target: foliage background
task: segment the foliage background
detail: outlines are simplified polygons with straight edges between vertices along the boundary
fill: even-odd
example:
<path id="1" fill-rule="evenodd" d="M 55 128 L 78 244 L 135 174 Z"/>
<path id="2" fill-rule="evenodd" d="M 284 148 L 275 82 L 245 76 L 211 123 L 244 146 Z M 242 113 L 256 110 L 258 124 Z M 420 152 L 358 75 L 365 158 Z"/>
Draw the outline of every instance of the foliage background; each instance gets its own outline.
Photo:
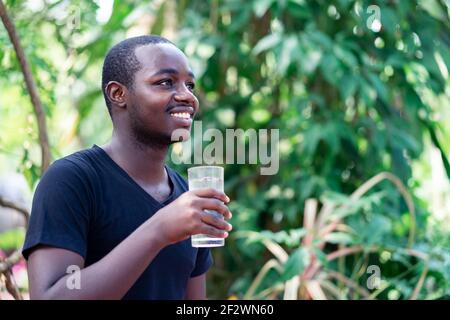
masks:
<path id="1" fill-rule="evenodd" d="M 100 89 L 101 65 L 109 47 L 127 37 L 150 33 L 163 35 L 175 42 L 188 56 L 197 77 L 197 94 L 201 103 L 200 119 L 214 128 L 280 128 L 280 172 L 273 176 L 260 176 L 256 165 L 226 165 L 226 190 L 232 199 L 234 233 L 223 249 L 214 250 L 215 264 L 209 275 L 208 293 L 211 298 L 394 299 L 448 299 L 450 295 L 450 165 L 449 78 L 450 56 L 449 2 L 445 0 L 385 1 L 340 0 L 332 1 L 283 0 L 135 1 L 33 1 L 9 0 L 5 4 L 15 25 L 31 67 L 45 110 L 53 160 L 77 150 L 106 142 L 111 134 L 111 126 Z M 40 154 L 36 122 L 15 53 L 3 25 L 0 30 L 0 171 L 6 185 L 8 173 L 17 172 L 27 180 L 27 206 L 40 175 Z M 0 234 L 0 246 L 5 254 L 21 246 L 23 228 Z M 384 171 L 393 174 L 394 183 L 384 179 L 356 198 L 349 195 L 368 180 Z M 373 264 L 381 269 L 381 288 L 372 290 L 367 285 L 370 275 L 367 268 Z M 380 8 L 380 30 L 371 23 L 371 4 Z M 335 260 L 329 255 L 348 248 L 361 248 Z M 15 274 L 22 293 L 27 291 L 26 276 Z M 188 166 L 174 166 L 184 175 Z M 329 233 L 320 231 L 330 225 Z M 312 272 L 315 263 L 321 268 Z M 408 206 L 409 196 L 414 207 Z"/>

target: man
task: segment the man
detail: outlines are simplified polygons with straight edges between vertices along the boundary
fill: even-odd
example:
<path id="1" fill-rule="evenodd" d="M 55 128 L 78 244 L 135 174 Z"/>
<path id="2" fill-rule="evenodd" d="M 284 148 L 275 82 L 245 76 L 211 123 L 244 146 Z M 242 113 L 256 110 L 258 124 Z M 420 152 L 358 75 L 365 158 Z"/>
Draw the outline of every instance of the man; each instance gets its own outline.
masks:
<path id="1" fill-rule="evenodd" d="M 184 54 L 167 39 L 151 35 L 127 39 L 113 47 L 106 56 L 103 67 L 102 88 L 114 128 L 111 141 L 102 147 L 94 146 L 56 161 L 43 176 L 34 195 L 31 218 L 22 254 L 28 261 L 30 299 L 205 299 L 205 273 L 212 264 L 211 255 L 208 248 L 192 248 L 189 236 L 200 233 L 225 238 L 231 229 L 230 224 L 205 213 L 203 209 L 215 210 L 228 219 L 232 216 L 225 204 L 230 200 L 225 194 L 211 189 L 187 191 L 186 180 L 164 164 L 173 131 L 180 129 L 190 130 L 193 118 L 199 107 L 194 92 L 194 78 Z M 73 277 L 79 277 L 79 282 L 71 283 Z"/>

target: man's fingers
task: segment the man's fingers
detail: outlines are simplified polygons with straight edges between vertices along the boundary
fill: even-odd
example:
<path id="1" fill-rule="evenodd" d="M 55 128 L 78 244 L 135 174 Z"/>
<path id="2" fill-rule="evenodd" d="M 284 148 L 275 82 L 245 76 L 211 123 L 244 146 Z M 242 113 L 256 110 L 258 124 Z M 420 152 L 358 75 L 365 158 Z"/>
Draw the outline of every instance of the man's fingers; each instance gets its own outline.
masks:
<path id="1" fill-rule="evenodd" d="M 204 224 L 200 230 L 201 235 L 202 234 L 205 234 L 210 236 L 220 238 L 224 238 L 228 237 L 228 232 L 221 230 L 218 229 L 214 227 Z"/>
<path id="2" fill-rule="evenodd" d="M 200 197 L 205 198 L 215 198 L 222 201 L 222 202 L 227 203 L 230 201 L 229 197 L 225 195 L 226 194 L 222 192 L 211 188 L 206 188 L 208 189 L 200 189 L 192 191 L 195 194 Z"/>
<path id="3" fill-rule="evenodd" d="M 232 227 L 231 224 L 227 223 L 223 218 L 216 213 L 214 212 L 203 212 L 201 216 L 201 220 L 205 223 L 219 229 L 227 231 L 231 231 Z"/>
<path id="4" fill-rule="evenodd" d="M 221 201 L 216 199 L 200 198 L 198 204 L 198 205 L 202 210 L 204 209 L 213 210 L 219 213 L 225 217 L 225 219 L 230 219 L 232 215 L 227 206 L 222 203 Z"/>

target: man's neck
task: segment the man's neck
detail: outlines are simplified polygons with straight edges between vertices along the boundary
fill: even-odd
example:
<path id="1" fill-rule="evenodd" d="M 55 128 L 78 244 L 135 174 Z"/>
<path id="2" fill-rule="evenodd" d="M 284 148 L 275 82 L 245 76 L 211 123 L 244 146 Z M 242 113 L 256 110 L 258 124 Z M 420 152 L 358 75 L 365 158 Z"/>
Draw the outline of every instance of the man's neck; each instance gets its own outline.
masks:
<path id="1" fill-rule="evenodd" d="M 165 147 L 160 148 L 145 146 L 138 143 L 133 138 L 125 138 L 121 135 L 113 133 L 111 141 L 102 147 L 109 156 L 135 180 L 147 185 L 153 185 L 163 183 L 168 179 L 164 164 L 166 155 L 168 151 L 168 147 L 164 148 Z"/>

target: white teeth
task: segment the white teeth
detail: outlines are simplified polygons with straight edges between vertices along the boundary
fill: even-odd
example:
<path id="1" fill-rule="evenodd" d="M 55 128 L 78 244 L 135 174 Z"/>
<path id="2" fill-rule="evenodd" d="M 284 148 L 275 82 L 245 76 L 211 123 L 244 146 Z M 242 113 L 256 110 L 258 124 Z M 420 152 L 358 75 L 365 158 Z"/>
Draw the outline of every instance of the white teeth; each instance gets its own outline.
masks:
<path id="1" fill-rule="evenodd" d="M 185 119 L 190 119 L 190 114 L 188 113 L 171 113 L 171 117 L 172 116 Z"/>

